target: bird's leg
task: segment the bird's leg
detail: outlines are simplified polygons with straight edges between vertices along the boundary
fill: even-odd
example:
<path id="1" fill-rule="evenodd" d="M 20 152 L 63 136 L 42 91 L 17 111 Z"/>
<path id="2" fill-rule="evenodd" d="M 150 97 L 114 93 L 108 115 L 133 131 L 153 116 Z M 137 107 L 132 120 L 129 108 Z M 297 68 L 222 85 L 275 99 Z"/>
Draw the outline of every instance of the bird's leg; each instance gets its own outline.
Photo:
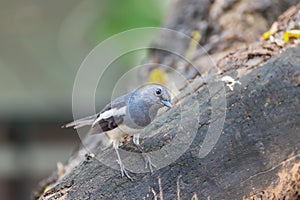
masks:
<path id="1" fill-rule="evenodd" d="M 127 178 L 128 178 L 132 181 L 133 180 L 129 175 L 126 170 L 125 167 L 122 162 L 119 154 L 118 148 L 119 144 L 116 144 L 115 141 L 113 145 L 117 155 L 118 160 L 117 161 L 120 167 L 121 171 L 122 178 L 124 175 L 125 174 Z"/>
<path id="2" fill-rule="evenodd" d="M 136 146 L 140 146 L 139 141 L 139 134 L 134 134 L 133 138 L 133 142 Z"/>
<path id="3" fill-rule="evenodd" d="M 139 134 L 134 134 L 133 138 L 133 142 L 141 152 L 143 156 L 145 164 L 145 166 L 146 170 L 148 165 L 149 167 L 149 171 L 150 169 L 151 174 L 153 174 L 153 167 L 156 168 L 156 167 L 152 162 L 149 155 L 146 153 L 144 151 L 140 145 L 139 142 Z"/>

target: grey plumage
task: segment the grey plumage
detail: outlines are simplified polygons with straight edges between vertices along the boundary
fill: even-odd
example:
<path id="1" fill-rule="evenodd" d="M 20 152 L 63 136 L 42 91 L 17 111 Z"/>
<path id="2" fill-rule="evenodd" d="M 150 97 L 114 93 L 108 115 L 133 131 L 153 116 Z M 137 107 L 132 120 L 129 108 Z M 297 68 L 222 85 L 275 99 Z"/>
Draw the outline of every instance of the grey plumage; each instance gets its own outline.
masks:
<path id="1" fill-rule="evenodd" d="M 90 134 L 105 133 L 106 137 L 104 146 L 108 146 L 112 144 L 116 151 L 118 158 L 118 162 L 121 168 L 121 173 L 131 179 L 121 161 L 118 150 L 119 144 L 126 134 L 132 136 L 134 144 L 140 147 L 139 142 L 139 136 L 141 129 L 150 124 L 152 120 L 156 117 L 158 110 L 164 106 L 172 107 L 170 102 L 171 98 L 169 91 L 161 85 L 151 84 L 140 88 L 132 92 L 122 96 L 116 99 L 106 106 L 98 113 L 94 115 L 86 117 L 64 125 L 65 128 L 72 127 L 76 129 L 84 126 L 91 125 Z M 144 157 L 149 164 L 151 172 L 152 170 L 152 164 L 148 156 Z"/>

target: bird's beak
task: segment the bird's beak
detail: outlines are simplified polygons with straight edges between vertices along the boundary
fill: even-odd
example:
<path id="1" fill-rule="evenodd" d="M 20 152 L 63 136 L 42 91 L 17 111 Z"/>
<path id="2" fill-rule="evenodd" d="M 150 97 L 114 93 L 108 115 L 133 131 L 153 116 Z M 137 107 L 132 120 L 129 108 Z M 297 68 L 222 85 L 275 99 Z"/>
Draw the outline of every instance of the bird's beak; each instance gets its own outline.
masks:
<path id="1" fill-rule="evenodd" d="M 171 103 L 170 102 L 165 100 L 161 100 L 162 104 L 163 104 L 167 107 L 172 108 L 173 107 Z"/>

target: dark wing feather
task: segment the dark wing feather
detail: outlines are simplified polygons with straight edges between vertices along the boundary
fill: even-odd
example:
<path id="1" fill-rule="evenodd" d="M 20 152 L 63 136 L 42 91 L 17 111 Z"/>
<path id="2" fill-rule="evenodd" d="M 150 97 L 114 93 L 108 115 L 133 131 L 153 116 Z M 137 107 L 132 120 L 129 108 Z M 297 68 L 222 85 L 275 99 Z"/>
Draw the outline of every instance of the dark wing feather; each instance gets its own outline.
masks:
<path id="1" fill-rule="evenodd" d="M 123 116 L 115 116 L 117 117 L 112 117 L 105 119 L 100 120 L 96 126 L 90 128 L 90 134 L 96 134 L 104 132 L 111 130 L 112 130 L 118 127 L 118 125 L 122 123 L 124 119 Z"/>
<path id="2" fill-rule="evenodd" d="M 108 111 L 112 109 L 119 109 L 125 106 L 131 94 L 127 94 L 120 97 L 116 99 L 112 102 L 108 104 L 97 114 L 83 118 L 67 124 L 63 126 L 63 128 L 74 127 L 74 128 L 78 128 L 89 125 L 92 125 L 95 120 L 103 113 Z M 120 115 L 122 116 L 112 116 L 108 118 L 104 119 L 102 119 L 98 122 L 98 126 L 92 127 L 91 129 L 91 133 L 94 134 L 103 132 L 111 130 L 117 127 L 118 127 L 118 125 L 122 123 L 124 119 L 123 120 L 124 115 Z"/>
<path id="3" fill-rule="evenodd" d="M 93 134 L 95 134 L 107 131 L 112 130 L 116 128 L 122 123 L 123 123 L 124 117 L 126 115 L 120 115 L 116 116 L 112 116 L 108 118 L 100 120 L 95 127 L 91 127 L 90 133 Z M 126 106 L 127 101 L 130 96 L 127 94 L 116 99 L 111 103 L 105 106 L 101 111 L 96 117 L 97 118 L 103 113 L 112 109 L 119 109 L 125 106 Z"/>

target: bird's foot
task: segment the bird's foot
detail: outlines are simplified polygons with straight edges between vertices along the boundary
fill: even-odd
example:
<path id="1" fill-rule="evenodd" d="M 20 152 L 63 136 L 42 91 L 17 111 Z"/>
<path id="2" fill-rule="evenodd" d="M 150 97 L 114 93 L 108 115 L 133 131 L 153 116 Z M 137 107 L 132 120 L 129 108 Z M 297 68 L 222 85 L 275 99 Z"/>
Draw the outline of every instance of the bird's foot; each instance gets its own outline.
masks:
<path id="1" fill-rule="evenodd" d="M 151 173 L 152 175 L 153 173 L 153 166 L 155 168 L 157 167 L 153 164 L 149 155 L 145 153 L 142 153 L 142 154 L 144 158 L 145 165 L 145 169 L 147 169 L 149 165 L 149 169 Z"/>
<path id="2" fill-rule="evenodd" d="M 124 167 L 123 163 L 118 160 L 117 161 L 120 167 L 121 171 L 121 176 L 124 177 L 124 175 L 129 179 L 132 181 L 134 180 L 130 177 L 130 176 L 126 170 L 125 165 Z"/>

